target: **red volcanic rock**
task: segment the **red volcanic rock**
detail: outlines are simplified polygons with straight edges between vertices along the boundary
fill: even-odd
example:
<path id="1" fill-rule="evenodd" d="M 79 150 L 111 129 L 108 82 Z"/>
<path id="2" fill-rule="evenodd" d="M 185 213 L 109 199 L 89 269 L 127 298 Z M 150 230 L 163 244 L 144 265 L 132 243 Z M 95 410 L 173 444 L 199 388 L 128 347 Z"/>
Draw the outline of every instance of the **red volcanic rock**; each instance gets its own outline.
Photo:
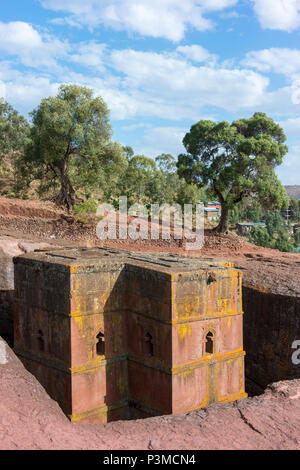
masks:
<path id="1" fill-rule="evenodd" d="M 0 235 L 0 334 L 11 341 L 12 341 L 13 331 L 13 310 L 14 288 L 14 272 L 13 257 L 16 256 L 49 246 L 49 243 L 45 243 L 41 241 L 26 240 L 5 235 Z M 0 212 L 1 210 L 1 197 L 0 199 Z"/>
<path id="2" fill-rule="evenodd" d="M 12 237 L 13 236 L 0 235 L 0 289 L 14 289 L 13 274 L 13 265 L 12 258 L 21 254 L 31 252 L 37 249 L 41 249 L 49 247 L 49 243 L 45 243 L 40 241 L 29 241 Z"/>
<path id="3" fill-rule="evenodd" d="M 37 380 L 27 371 L 4 341 L 0 337 L 0 449 L 148 449 L 152 450 L 167 449 L 300 449 L 300 380 L 281 382 L 269 386 L 263 395 L 223 405 L 214 405 L 207 408 L 181 415 L 164 416 L 135 421 L 117 421 L 105 425 L 71 424 L 56 403 L 51 400 Z"/>

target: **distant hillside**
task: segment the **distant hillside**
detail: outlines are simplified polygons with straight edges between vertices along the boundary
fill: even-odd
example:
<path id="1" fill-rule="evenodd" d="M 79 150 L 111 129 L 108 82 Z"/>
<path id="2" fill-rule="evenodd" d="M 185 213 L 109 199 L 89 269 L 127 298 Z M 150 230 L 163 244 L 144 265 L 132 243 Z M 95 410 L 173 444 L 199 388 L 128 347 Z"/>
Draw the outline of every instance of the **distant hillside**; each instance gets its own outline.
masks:
<path id="1" fill-rule="evenodd" d="M 300 185 L 287 185 L 289 186 L 284 186 L 289 197 L 292 197 L 292 195 L 295 199 L 300 200 Z"/>

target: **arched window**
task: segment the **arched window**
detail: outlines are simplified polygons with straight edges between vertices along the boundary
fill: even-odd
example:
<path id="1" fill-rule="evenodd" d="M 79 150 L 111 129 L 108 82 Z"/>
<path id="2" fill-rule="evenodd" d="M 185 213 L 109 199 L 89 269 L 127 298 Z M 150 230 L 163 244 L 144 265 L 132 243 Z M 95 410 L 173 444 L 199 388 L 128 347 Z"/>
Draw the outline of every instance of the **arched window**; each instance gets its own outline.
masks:
<path id="1" fill-rule="evenodd" d="M 97 355 L 101 356 L 105 355 L 105 344 L 104 335 L 102 332 L 98 332 L 100 333 L 95 337 L 97 338 L 96 351 Z"/>
<path id="2" fill-rule="evenodd" d="M 149 332 L 145 335 L 146 351 L 146 352 L 149 357 L 153 357 L 153 349 L 152 336 Z"/>
<path id="3" fill-rule="evenodd" d="M 212 332 L 210 331 L 209 331 L 206 336 L 205 351 L 206 354 L 213 354 L 214 350 L 214 336 Z"/>
<path id="4" fill-rule="evenodd" d="M 38 330 L 37 340 L 38 346 L 38 348 L 40 352 L 44 352 L 45 346 L 44 335 L 42 331 L 43 330 Z"/>
<path id="5" fill-rule="evenodd" d="M 216 278 L 214 274 L 209 274 L 208 278 L 207 279 L 207 284 L 209 287 L 212 283 L 216 282 Z"/>

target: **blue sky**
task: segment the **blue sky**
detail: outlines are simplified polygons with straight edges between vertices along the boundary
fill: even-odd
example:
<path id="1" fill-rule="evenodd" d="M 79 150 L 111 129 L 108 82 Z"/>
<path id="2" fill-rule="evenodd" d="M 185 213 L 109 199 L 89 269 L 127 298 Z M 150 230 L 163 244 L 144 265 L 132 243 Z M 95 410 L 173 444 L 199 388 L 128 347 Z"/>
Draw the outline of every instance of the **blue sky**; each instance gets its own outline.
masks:
<path id="1" fill-rule="evenodd" d="M 201 119 L 228 120 L 251 116 L 255 111 L 263 111 L 282 125 L 288 138 L 289 152 L 277 173 L 284 184 L 300 184 L 300 0 L 62 0 L 2 0 L 0 18 L 0 95 L 25 115 L 38 105 L 41 98 L 56 94 L 60 83 L 76 83 L 90 87 L 105 100 L 110 110 L 114 139 L 125 145 L 131 145 L 135 151 L 153 158 L 164 151 L 176 156 L 183 150 L 181 140 L 191 125 Z"/>

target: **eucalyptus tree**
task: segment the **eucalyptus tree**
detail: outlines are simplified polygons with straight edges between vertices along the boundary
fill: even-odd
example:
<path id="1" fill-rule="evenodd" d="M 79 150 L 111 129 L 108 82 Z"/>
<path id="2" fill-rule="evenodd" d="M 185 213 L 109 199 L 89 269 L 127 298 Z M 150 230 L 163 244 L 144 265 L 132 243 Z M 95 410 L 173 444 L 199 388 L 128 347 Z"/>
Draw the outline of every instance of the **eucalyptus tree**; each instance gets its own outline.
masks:
<path id="1" fill-rule="evenodd" d="M 193 125 L 182 141 L 188 153 L 179 155 L 177 164 L 178 174 L 186 179 L 188 183 L 194 182 L 200 187 L 209 187 L 220 201 L 222 208 L 221 219 L 215 230 L 221 232 L 227 231 L 229 210 L 246 197 L 253 197 L 268 208 L 281 207 L 286 197 L 285 191 L 274 170 L 276 166 L 280 165 L 288 149 L 284 143 L 286 139 L 283 129 L 264 113 L 258 112 L 248 119 L 242 119 L 229 123 L 225 121 L 218 123 L 208 120 L 202 120 Z"/>

